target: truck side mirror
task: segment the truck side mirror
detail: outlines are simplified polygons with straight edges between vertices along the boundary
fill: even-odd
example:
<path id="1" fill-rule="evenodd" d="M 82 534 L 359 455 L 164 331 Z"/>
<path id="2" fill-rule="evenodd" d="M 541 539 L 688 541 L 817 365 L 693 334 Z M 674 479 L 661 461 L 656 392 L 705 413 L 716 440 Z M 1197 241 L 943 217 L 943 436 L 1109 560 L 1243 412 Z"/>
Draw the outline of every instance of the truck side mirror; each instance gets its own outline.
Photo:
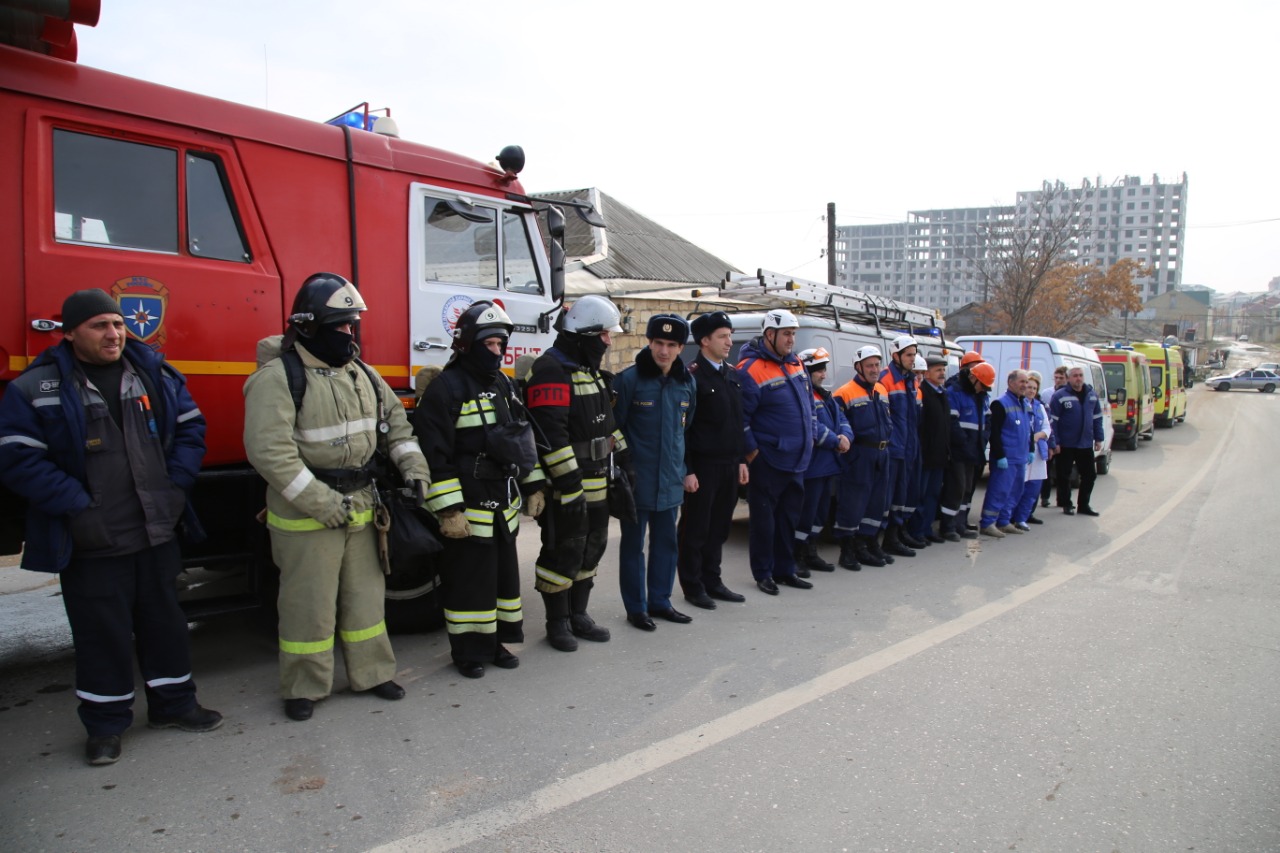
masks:
<path id="1" fill-rule="evenodd" d="M 565 252 L 559 238 L 553 237 L 550 242 L 550 293 L 553 303 L 559 303 L 563 300 L 565 292 Z M 563 227 L 563 217 L 561 217 L 561 224 Z"/>
<path id="2" fill-rule="evenodd" d="M 1124 387 L 1116 389 L 1111 396 L 1113 398 L 1112 402 L 1116 405 L 1122 405 L 1126 402 L 1127 396 L 1127 391 Z"/>
<path id="3" fill-rule="evenodd" d="M 565 219 L 563 212 L 559 207 L 553 205 L 548 207 L 547 212 L 547 221 L 549 234 L 553 241 L 563 241 L 566 226 Z"/>

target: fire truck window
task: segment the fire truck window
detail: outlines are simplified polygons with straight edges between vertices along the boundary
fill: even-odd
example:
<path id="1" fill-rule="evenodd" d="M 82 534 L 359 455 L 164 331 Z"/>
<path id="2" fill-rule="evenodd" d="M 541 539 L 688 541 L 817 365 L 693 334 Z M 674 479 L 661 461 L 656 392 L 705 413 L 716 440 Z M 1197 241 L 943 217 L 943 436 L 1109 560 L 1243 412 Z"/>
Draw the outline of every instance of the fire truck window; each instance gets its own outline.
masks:
<path id="1" fill-rule="evenodd" d="M 249 262 L 251 258 L 241 232 L 219 160 L 212 156 L 188 153 L 186 161 L 188 248 L 192 255 L 230 261 Z"/>
<path id="2" fill-rule="evenodd" d="M 177 154 L 175 150 L 60 130 L 53 133 L 55 236 L 58 241 L 100 244 L 174 253 L 178 250 Z"/>
<path id="3" fill-rule="evenodd" d="M 506 290 L 523 293 L 539 294 L 543 292 L 534 260 L 529 235 L 527 230 L 528 220 L 523 211 L 509 210 L 503 213 L 504 284 Z"/>
<path id="4" fill-rule="evenodd" d="M 498 289 L 498 260 L 493 232 L 496 226 L 496 210 L 480 207 L 469 208 L 468 216 L 463 216 L 446 201 L 426 197 L 426 220 L 423 243 L 425 281 L 450 283 L 494 289 Z"/>

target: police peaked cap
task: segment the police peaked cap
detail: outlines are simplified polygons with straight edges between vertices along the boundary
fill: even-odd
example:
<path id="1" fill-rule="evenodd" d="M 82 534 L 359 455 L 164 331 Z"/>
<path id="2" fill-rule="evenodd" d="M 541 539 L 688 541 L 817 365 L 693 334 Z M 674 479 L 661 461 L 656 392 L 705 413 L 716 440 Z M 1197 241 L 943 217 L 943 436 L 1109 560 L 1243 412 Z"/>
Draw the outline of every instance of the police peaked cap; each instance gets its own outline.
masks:
<path id="1" fill-rule="evenodd" d="M 732 330 L 733 326 L 729 315 L 723 311 L 717 311 L 699 316 L 691 322 L 694 341 L 700 343 L 702 339 L 709 336 L 722 327 Z"/>
<path id="2" fill-rule="evenodd" d="M 683 346 L 688 341 L 689 333 L 689 324 L 681 317 L 674 314 L 661 314 L 652 316 L 647 324 L 646 338 L 650 340 L 659 339 L 672 341 Z"/>

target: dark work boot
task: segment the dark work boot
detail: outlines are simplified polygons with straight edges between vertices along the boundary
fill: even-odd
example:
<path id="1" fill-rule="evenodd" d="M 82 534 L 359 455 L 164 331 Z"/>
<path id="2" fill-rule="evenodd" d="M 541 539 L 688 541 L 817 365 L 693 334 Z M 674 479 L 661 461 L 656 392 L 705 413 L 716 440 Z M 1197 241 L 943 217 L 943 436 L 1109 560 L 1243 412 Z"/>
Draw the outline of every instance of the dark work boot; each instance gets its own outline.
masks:
<path id="1" fill-rule="evenodd" d="M 606 642 L 610 640 L 610 633 L 608 629 L 596 624 L 586 612 L 591 591 L 594 585 L 594 578 L 589 578 L 585 580 L 575 581 L 569 592 L 571 603 L 571 612 L 570 623 L 572 634 L 579 638 L 595 642 Z"/>
<path id="2" fill-rule="evenodd" d="M 833 572 L 835 567 L 834 565 L 828 562 L 819 555 L 817 549 L 818 544 L 816 536 L 811 534 L 808 540 L 806 540 L 805 564 L 814 571 Z"/>
<path id="3" fill-rule="evenodd" d="M 916 537 L 905 528 L 900 526 L 898 529 L 898 537 L 900 542 L 911 549 L 920 550 L 927 547 L 929 543 Z"/>
<path id="4" fill-rule="evenodd" d="M 917 553 L 907 546 L 900 540 L 899 535 L 900 528 L 896 525 L 890 525 L 885 532 L 882 548 L 884 553 L 896 556 L 907 557 L 914 557 Z"/>
<path id="5" fill-rule="evenodd" d="M 570 626 L 569 591 L 554 593 L 542 593 L 546 612 L 546 627 L 548 640 L 552 647 L 561 651 L 572 652 L 577 650 L 578 645 Z"/>
<path id="6" fill-rule="evenodd" d="M 854 571 L 858 571 L 862 568 L 857 558 L 855 542 L 853 536 L 840 540 L 840 548 L 839 565 L 844 568 Z"/>
<path id="7" fill-rule="evenodd" d="M 884 558 L 873 550 L 874 540 L 867 537 L 856 537 L 853 541 L 854 554 L 857 561 L 864 565 L 876 567 L 882 567 L 887 564 Z"/>
<path id="8" fill-rule="evenodd" d="M 881 546 L 878 537 L 874 536 L 867 539 L 868 545 L 868 550 L 874 555 L 875 559 L 879 560 L 881 565 L 892 565 L 895 561 L 894 557 L 888 554 Z"/>
<path id="9" fill-rule="evenodd" d="M 811 576 L 810 571 L 806 563 L 806 550 L 805 543 L 801 542 L 797 542 L 793 551 L 793 559 L 795 563 L 795 577 L 808 578 Z"/>

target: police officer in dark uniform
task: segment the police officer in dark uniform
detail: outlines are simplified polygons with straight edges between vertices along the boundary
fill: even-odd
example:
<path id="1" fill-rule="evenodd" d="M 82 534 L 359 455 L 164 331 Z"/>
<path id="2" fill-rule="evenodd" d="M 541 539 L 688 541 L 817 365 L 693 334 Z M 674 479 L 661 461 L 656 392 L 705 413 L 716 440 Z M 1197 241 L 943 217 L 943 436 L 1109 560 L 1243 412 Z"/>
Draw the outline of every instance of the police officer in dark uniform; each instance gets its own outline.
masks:
<path id="1" fill-rule="evenodd" d="M 599 367 L 614 332 L 621 332 L 620 313 L 614 304 L 602 296 L 581 296 L 559 319 L 559 332 L 553 345 L 534 361 L 526 385 L 526 406 L 547 447 L 540 447 L 542 465 L 552 488 L 548 509 L 540 515 L 542 547 L 537 560 L 535 588 L 542 594 L 546 610 L 548 641 L 558 650 L 570 652 L 578 648 L 577 638 L 604 643 L 611 638 L 608 630 L 593 621 L 586 611 L 597 568 L 607 543 L 609 523 L 607 468 L 612 454 L 619 454 L 618 465 L 627 468 L 626 442 L 614 422 L 609 374 Z"/>
<path id="2" fill-rule="evenodd" d="M 454 664 L 464 677 L 482 678 L 486 662 L 508 670 L 518 666 L 519 659 L 502 644 L 523 642 L 523 621 L 516 543 L 523 492 L 528 494 L 528 512 L 535 517 L 544 510 L 543 474 L 535 459 L 526 471 L 500 443 L 498 426 L 523 420 L 524 409 L 513 382 L 500 370 L 513 324 L 502 308 L 488 301 L 476 301 L 461 315 L 455 327 L 451 361 L 427 387 L 414 415 L 414 430 L 435 479 L 427 493 L 427 508 L 437 516 L 446 546 L 439 564 L 444 578 L 444 615 Z"/>
<path id="3" fill-rule="evenodd" d="M 700 351 L 688 368 L 696 383 L 696 417 L 685 434 L 686 466 L 689 473 L 678 529 L 679 552 L 678 572 L 685 599 L 703 609 L 716 609 L 716 600 L 741 603 L 746 597 L 727 588 L 722 580 L 721 561 L 723 545 L 729 534 L 740 486 L 748 484 L 748 467 L 745 461 L 740 379 L 735 366 L 727 360 L 733 345 L 733 325 L 727 312 L 719 311 L 702 315 L 691 322 L 692 336 Z"/>

